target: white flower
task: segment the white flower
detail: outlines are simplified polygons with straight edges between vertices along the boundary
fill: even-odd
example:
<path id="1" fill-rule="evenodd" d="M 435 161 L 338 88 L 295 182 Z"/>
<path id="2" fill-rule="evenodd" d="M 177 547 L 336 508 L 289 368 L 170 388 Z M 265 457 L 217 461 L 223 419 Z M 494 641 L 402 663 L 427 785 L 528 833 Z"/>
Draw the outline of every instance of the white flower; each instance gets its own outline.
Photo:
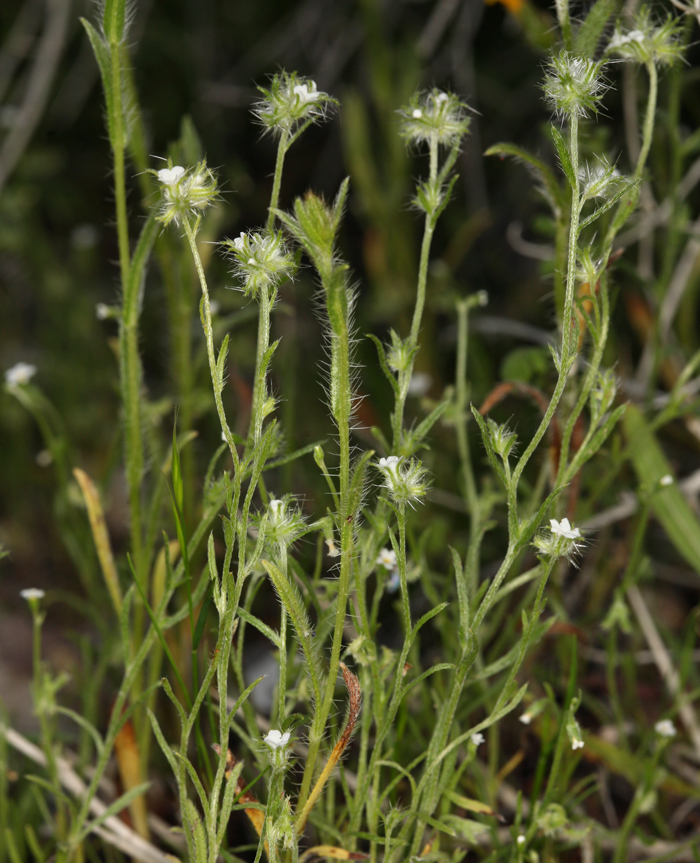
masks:
<path id="1" fill-rule="evenodd" d="M 41 589 L 35 588 L 27 588 L 20 591 L 20 596 L 28 601 L 42 599 L 45 595 L 45 591 Z"/>
<path id="2" fill-rule="evenodd" d="M 380 552 L 377 558 L 376 563 L 377 566 L 381 566 L 388 570 L 394 570 L 397 566 L 397 559 L 395 551 L 384 547 Z"/>
<path id="3" fill-rule="evenodd" d="M 661 478 L 659 482 L 662 487 L 666 487 L 672 485 L 674 481 L 673 475 L 667 474 Z"/>
<path id="4" fill-rule="evenodd" d="M 571 741 L 572 749 L 572 750 L 576 750 L 584 747 L 584 741 L 581 739 L 575 739 Z"/>
<path id="5" fill-rule="evenodd" d="M 550 519 L 550 524 L 552 533 L 568 539 L 573 540 L 581 538 L 581 534 L 579 528 L 573 528 L 567 518 L 563 518 L 560 523 L 554 519 Z"/>
<path id="6" fill-rule="evenodd" d="M 416 372 L 411 378 L 408 387 L 408 394 L 412 396 L 420 397 L 425 395 L 429 390 L 434 380 L 430 374 L 423 372 Z"/>
<path id="7" fill-rule="evenodd" d="M 284 747 L 288 744 L 290 737 L 290 732 L 281 733 L 278 729 L 271 729 L 263 739 L 264 741 L 271 749 L 276 750 Z"/>
<path id="8" fill-rule="evenodd" d="M 677 731 L 673 722 L 669 718 L 656 723 L 654 727 L 656 733 L 662 737 L 669 738 L 676 736 Z"/>
<path id="9" fill-rule="evenodd" d="M 412 111 L 412 116 L 414 119 L 418 119 L 422 118 L 423 114 L 422 110 L 417 108 Z"/>
<path id="10" fill-rule="evenodd" d="M 384 458 L 385 457 L 380 458 L 379 463 L 379 468 L 385 468 L 393 474 L 396 475 L 400 461 L 401 461 L 401 457 L 397 456 L 391 456 Z"/>
<path id="11" fill-rule="evenodd" d="M 474 745 L 476 747 L 480 746 L 485 740 L 484 734 L 478 732 L 471 735 L 471 741 Z"/>
<path id="12" fill-rule="evenodd" d="M 519 834 L 516 840 L 516 841 L 518 845 L 522 845 L 526 842 L 526 838 L 524 834 Z"/>
<path id="13" fill-rule="evenodd" d="M 307 83 L 298 84 L 293 87 L 293 92 L 304 104 L 314 102 L 325 96 L 325 94 L 318 92 L 316 82 L 310 79 Z"/>
<path id="14" fill-rule="evenodd" d="M 334 558 L 340 556 L 340 552 L 336 547 L 333 537 L 325 540 L 327 547 L 327 552 L 328 556 Z"/>
<path id="15" fill-rule="evenodd" d="M 524 712 L 519 718 L 520 722 L 525 725 L 529 725 L 532 720 L 532 714 L 528 712 Z"/>
<path id="16" fill-rule="evenodd" d="M 175 167 L 162 169 L 157 172 L 158 179 L 164 184 L 170 186 L 176 184 L 185 173 L 185 168 L 181 166 L 173 166 Z"/>
<path id="17" fill-rule="evenodd" d="M 236 238 L 232 241 L 233 247 L 237 250 L 241 251 L 243 250 L 246 237 L 247 236 L 245 232 L 241 232 L 238 238 Z"/>
<path id="18" fill-rule="evenodd" d="M 5 371 L 5 380 L 7 385 L 11 387 L 21 386 L 28 384 L 37 371 L 37 366 L 23 362 L 19 362 L 11 368 Z"/>
<path id="19" fill-rule="evenodd" d="M 271 520 L 276 523 L 282 514 L 283 516 L 284 508 L 284 501 L 279 499 L 274 499 L 270 501 L 269 506 L 271 513 Z"/>
<path id="20" fill-rule="evenodd" d="M 36 453 L 35 459 L 36 463 L 41 467 L 48 467 L 53 461 L 53 456 L 50 450 L 44 449 Z"/>
<path id="21" fill-rule="evenodd" d="M 107 320 L 111 315 L 111 311 L 110 306 L 104 303 L 97 303 L 95 307 L 95 312 L 97 320 Z"/>

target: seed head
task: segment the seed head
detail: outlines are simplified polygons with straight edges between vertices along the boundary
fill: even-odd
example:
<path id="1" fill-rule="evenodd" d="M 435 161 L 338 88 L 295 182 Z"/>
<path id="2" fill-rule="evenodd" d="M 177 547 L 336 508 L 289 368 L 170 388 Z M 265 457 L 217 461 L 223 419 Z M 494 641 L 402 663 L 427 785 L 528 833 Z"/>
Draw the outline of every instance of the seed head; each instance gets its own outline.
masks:
<path id="1" fill-rule="evenodd" d="M 576 56 L 565 51 L 552 55 L 543 87 L 545 99 L 559 117 L 587 117 L 589 112 L 596 113 L 598 103 L 608 88 L 603 76 L 603 64 L 584 57 Z"/>
<path id="2" fill-rule="evenodd" d="M 467 115 L 468 105 L 460 100 L 456 95 L 433 88 L 432 90 L 415 93 L 408 104 L 398 111 L 401 117 L 401 134 L 408 143 L 419 144 L 436 139 L 439 144 L 450 146 L 458 142 L 468 131 L 470 121 Z"/>

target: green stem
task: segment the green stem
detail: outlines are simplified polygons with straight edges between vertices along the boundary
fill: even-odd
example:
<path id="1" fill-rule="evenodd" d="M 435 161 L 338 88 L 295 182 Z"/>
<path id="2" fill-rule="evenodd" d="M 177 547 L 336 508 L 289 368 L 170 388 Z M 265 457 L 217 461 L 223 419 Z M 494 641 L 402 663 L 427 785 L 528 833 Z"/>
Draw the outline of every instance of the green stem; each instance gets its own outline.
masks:
<path id="1" fill-rule="evenodd" d="M 260 440 L 264 418 L 264 410 L 267 397 L 266 374 L 262 373 L 263 358 L 269 346 L 271 319 L 271 312 L 276 294 L 275 288 L 267 285 L 261 288 L 259 295 L 259 303 L 258 332 L 253 399 L 251 418 L 251 428 L 253 435 L 253 444 L 256 445 Z"/>
<path id="2" fill-rule="evenodd" d="M 236 475 L 239 475 L 240 461 L 232 434 L 227 422 L 222 396 L 223 386 L 223 381 L 219 381 L 216 363 L 210 305 L 210 300 L 206 278 L 197 246 L 196 239 L 191 223 L 185 218 L 183 223 L 195 264 L 200 283 L 202 294 L 201 314 L 202 324 L 205 334 L 206 348 L 213 388 L 217 414 L 233 460 Z"/>
<path id="3" fill-rule="evenodd" d="M 427 212 L 425 218 L 424 232 L 421 246 L 416 298 L 409 340 L 410 347 L 414 349 L 418 347 L 418 340 L 426 297 L 427 279 L 430 251 L 436 220 L 432 212 Z M 399 374 L 399 394 L 397 395 L 395 409 L 392 416 L 393 448 L 395 453 L 401 452 L 403 419 L 408 389 L 413 372 L 415 357 L 414 352 L 406 369 Z M 433 135 L 430 142 L 430 185 L 434 187 L 437 182 L 438 168 L 438 139 Z"/>
<path id="4" fill-rule="evenodd" d="M 565 301 L 562 325 L 562 345 L 559 376 L 549 405 L 533 438 L 519 459 L 512 475 L 512 486 L 516 488 L 526 465 L 541 441 L 548 428 L 565 388 L 572 355 L 575 351 L 573 335 L 573 312 L 580 209 L 579 161 L 578 152 L 578 118 L 575 114 L 570 116 L 570 156 L 575 183 L 572 189 L 571 212 L 569 232 L 568 257 Z"/>
<path id="5" fill-rule="evenodd" d="M 274 211 L 278 208 L 282 174 L 285 156 L 289 145 L 289 133 L 285 131 L 281 135 L 278 145 L 271 197 L 266 228 L 269 232 L 273 230 L 276 216 Z"/>
<path id="6" fill-rule="evenodd" d="M 340 522 L 341 556 L 336 611 L 328 675 L 323 699 L 315 714 L 309 733 L 309 752 L 306 763 L 296 812 L 302 812 L 308 798 L 320 746 L 333 701 L 343 639 L 346 609 L 350 586 L 354 540 L 354 513 L 350 511 L 350 425 L 352 410 L 352 395 L 350 373 L 350 339 L 347 303 L 344 307 L 341 326 L 332 331 L 332 351 L 334 355 L 332 388 L 336 388 L 337 395 L 333 399 L 333 411 L 338 430 L 340 458 L 339 473 L 339 508 L 338 517 Z M 343 273 L 328 273 L 328 285 L 323 286 L 329 302 L 336 303 L 336 298 L 330 299 L 328 294 L 347 290 Z M 335 313 L 331 320 L 337 320 Z"/>

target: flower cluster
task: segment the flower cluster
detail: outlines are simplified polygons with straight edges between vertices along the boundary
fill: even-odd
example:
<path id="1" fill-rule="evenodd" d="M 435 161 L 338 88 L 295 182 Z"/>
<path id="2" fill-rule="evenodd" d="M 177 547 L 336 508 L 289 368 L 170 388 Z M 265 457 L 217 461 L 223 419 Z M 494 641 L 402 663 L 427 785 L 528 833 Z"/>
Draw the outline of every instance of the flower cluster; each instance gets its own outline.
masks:
<path id="1" fill-rule="evenodd" d="M 216 200 L 218 193 L 216 178 L 203 159 L 192 169 L 187 170 L 181 166 L 172 166 L 153 172 L 160 182 L 162 195 L 158 219 L 167 226 L 173 221 L 178 225 L 193 216 L 198 217 Z"/>
<path id="2" fill-rule="evenodd" d="M 584 164 L 579 171 L 581 206 L 585 201 L 597 198 L 606 198 L 612 192 L 616 190 L 616 186 L 623 180 L 619 171 L 604 158 L 600 158 L 597 165 Z"/>
<path id="3" fill-rule="evenodd" d="M 671 65 L 682 57 L 683 48 L 681 40 L 682 23 L 680 19 L 669 16 L 661 24 L 655 21 L 649 8 L 643 7 L 636 16 L 632 30 L 621 30 L 618 25 L 605 53 L 615 55 L 625 60 L 642 64 Z"/>
<path id="4" fill-rule="evenodd" d="M 573 55 L 564 50 L 552 57 L 543 88 L 546 100 L 559 117 L 587 117 L 590 112 L 596 113 L 598 103 L 608 88 L 602 74 L 603 64 L 586 58 Z"/>
<path id="5" fill-rule="evenodd" d="M 268 514 L 265 538 L 267 542 L 287 546 L 292 544 L 306 531 L 306 525 L 299 510 L 289 498 L 275 499 L 270 500 L 267 513 Z"/>
<path id="6" fill-rule="evenodd" d="M 583 543 L 576 541 L 583 539 L 580 530 L 572 526 L 567 518 L 563 518 L 560 522 L 555 519 L 550 519 L 550 535 L 537 536 L 533 541 L 535 546 L 541 554 L 556 558 L 563 556 L 569 558 L 574 554 L 580 551 Z"/>
<path id="7" fill-rule="evenodd" d="M 315 82 L 307 78 L 303 78 L 294 73 L 281 72 L 272 77 L 269 88 L 258 87 L 264 98 L 253 106 L 253 113 L 265 130 L 279 136 L 285 134 L 292 135 L 304 124 L 310 122 L 318 122 L 325 119 L 331 106 L 337 104 L 335 100 L 327 94 L 318 90 Z"/>
<path id="8" fill-rule="evenodd" d="M 384 478 L 384 485 L 388 490 L 393 501 L 401 506 L 408 504 L 412 506 L 414 502 L 418 501 L 427 493 L 428 487 L 426 480 L 426 472 L 418 459 L 405 459 L 399 456 L 390 456 L 379 460 L 378 467 Z"/>
<path id="9" fill-rule="evenodd" d="M 242 233 L 235 240 L 225 239 L 222 244 L 233 266 L 232 274 L 243 282 L 243 292 L 248 296 L 256 296 L 260 290 L 270 287 L 276 287 L 293 276 L 295 269 L 294 259 L 287 249 L 281 232 L 261 232 Z"/>
<path id="10" fill-rule="evenodd" d="M 37 371 L 37 366 L 23 362 L 19 362 L 5 371 L 5 382 L 8 387 L 14 387 L 23 386 L 29 383 Z"/>
<path id="11" fill-rule="evenodd" d="M 434 88 L 429 91 L 415 93 L 409 103 L 400 110 L 401 122 L 401 136 L 410 143 L 419 144 L 435 140 L 440 144 L 450 146 L 457 143 L 468 132 L 470 121 L 467 115 L 468 106 L 455 95 Z"/>

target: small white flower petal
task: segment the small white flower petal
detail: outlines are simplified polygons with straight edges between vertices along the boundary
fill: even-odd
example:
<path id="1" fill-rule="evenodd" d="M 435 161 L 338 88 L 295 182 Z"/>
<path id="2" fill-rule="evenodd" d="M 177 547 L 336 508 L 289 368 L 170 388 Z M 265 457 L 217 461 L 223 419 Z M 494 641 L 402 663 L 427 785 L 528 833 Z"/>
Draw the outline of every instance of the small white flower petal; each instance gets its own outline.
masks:
<path id="1" fill-rule="evenodd" d="M 185 173 L 185 168 L 181 166 L 175 166 L 171 169 L 167 168 L 158 171 L 157 176 L 162 183 L 169 186 L 176 184 Z"/>
<path id="2" fill-rule="evenodd" d="M 676 728 L 672 720 L 668 719 L 659 721 L 655 724 L 654 728 L 657 734 L 662 737 L 670 738 L 675 736 L 677 732 Z"/>
<path id="3" fill-rule="evenodd" d="M 28 601 L 33 600 L 37 600 L 42 599 L 45 595 L 45 591 L 41 589 L 35 588 L 27 588 L 20 591 L 20 596 Z"/>
<path id="4" fill-rule="evenodd" d="M 278 749 L 286 746 L 290 738 L 290 732 L 285 732 L 283 735 L 278 729 L 271 729 L 263 739 L 266 744 L 272 749 Z"/>
<path id="5" fill-rule="evenodd" d="M 5 380 L 8 386 L 17 386 L 26 385 L 37 372 L 37 366 L 23 362 L 19 362 L 5 372 Z"/>

